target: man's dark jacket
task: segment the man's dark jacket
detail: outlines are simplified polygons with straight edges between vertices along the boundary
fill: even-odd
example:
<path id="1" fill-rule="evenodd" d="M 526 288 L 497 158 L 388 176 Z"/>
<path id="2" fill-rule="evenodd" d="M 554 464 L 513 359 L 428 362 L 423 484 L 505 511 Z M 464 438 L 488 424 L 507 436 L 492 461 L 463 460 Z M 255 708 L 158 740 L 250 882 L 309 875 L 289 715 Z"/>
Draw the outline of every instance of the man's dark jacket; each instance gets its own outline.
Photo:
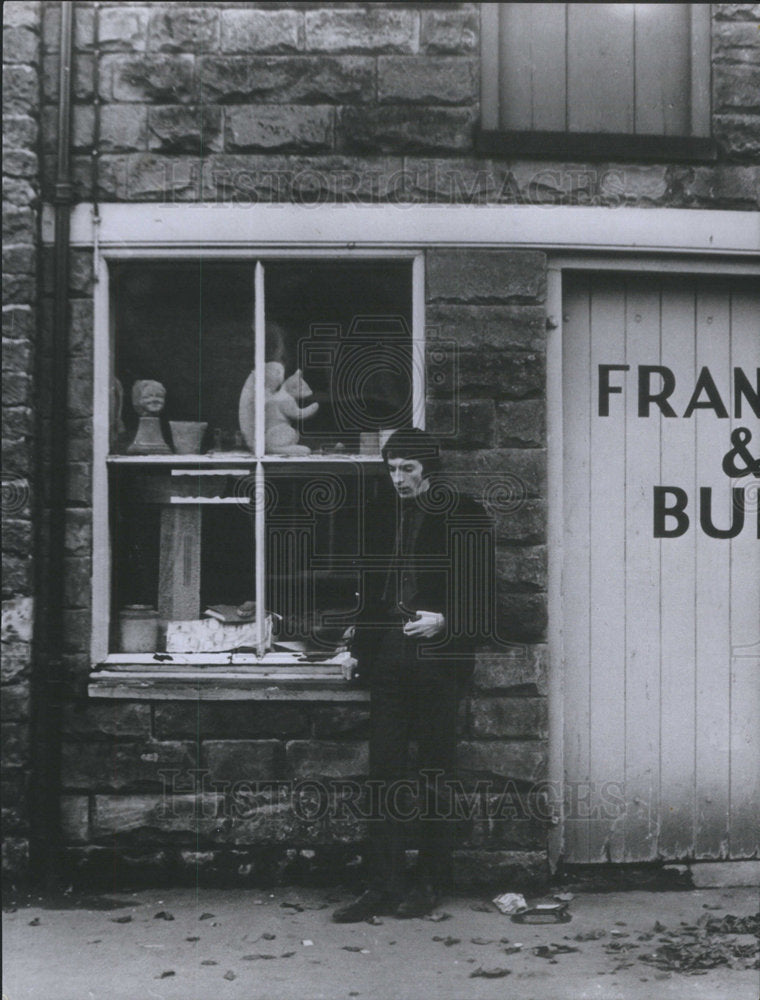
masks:
<path id="1" fill-rule="evenodd" d="M 495 617 L 493 524 L 481 505 L 439 481 L 417 498 L 371 507 L 364 512 L 363 557 L 360 561 L 360 604 L 352 650 L 358 661 L 362 682 L 370 682 L 374 671 L 383 668 L 376 655 L 383 628 L 401 628 L 404 618 L 419 610 L 441 613 L 446 621 L 444 632 L 432 639 L 418 641 L 419 658 L 439 663 L 443 669 L 453 669 L 462 683 L 472 676 L 475 648 L 494 635 Z M 403 549 L 398 552 L 402 517 L 405 521 Z"/>

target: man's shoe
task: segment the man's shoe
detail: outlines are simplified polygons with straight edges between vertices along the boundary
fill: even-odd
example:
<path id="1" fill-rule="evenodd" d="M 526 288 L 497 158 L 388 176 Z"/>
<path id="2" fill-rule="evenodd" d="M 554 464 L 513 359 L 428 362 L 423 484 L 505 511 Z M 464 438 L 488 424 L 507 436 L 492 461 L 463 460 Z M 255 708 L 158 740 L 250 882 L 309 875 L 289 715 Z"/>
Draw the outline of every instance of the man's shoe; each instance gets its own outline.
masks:
<path id="1" fill-rule="evenodd" d="M 375 915 L 393 913 L 398 903 L 398 897 L 375 889 L 368 889 L 352 902 L 334 911 L 332 918 L 334 922 L 345 923 L 362 922 Z"/>
<path id="2" fill-rule="evenodd" d="M 437 906 L 438 897 L 432 885 L 428 884 L 414 887 L 395 910 L 395 914 L 398 918 L 405 919 L 425 916 L 431 913 Z"/>

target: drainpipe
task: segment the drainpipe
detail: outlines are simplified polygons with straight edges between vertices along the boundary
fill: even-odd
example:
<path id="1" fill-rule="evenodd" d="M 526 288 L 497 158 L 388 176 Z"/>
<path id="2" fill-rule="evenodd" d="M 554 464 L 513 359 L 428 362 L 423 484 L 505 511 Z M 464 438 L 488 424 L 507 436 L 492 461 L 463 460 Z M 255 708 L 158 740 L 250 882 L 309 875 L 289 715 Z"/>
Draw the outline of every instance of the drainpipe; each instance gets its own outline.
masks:
<path id="1" fill-rule="evenodd" d="M 68 305 L 70 221 L 72 194 L 70 161 L 72 48 L 74 3 L 63 0 L 60 5 L 60 49 L 56 171 L 54 194 L 54 293 L 51 355 L 52 381 L 49 405 L 38 400 L 39 409 L 49 409 L 49 458 L 42 470 L 41 487 L 44 492 L 43 505 L 48 508 L 45 544 L 44 573 L 40 588 L 42 600 L 35 616 L 41 650 L 41 675 L 35 691 L 35 729 L 32 740 L 36 755 L 35 796 L 40 808 L 35 813 L 38 858 L 34 859 L 36 872 L 50 890 L 57 887 L 57 848 L 60 843 L 61 704 L 63 669 L 63 628 L 65 525 L 67 482 L 67 377 L 69 309 Z"/>

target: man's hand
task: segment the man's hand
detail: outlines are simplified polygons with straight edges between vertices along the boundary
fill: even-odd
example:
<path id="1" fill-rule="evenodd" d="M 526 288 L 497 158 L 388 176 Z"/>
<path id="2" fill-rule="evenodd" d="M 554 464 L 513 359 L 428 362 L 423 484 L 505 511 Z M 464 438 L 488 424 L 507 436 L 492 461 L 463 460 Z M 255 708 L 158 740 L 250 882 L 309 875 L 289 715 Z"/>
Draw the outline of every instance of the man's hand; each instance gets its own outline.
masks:
<path id="1" fill-rule="evenodd" d="M 431 638 L 437 635 L 444 630 L 446 622 L 444 616 L 440 613 L 425 611 L 417 611 L 417 617 L 409 621 L 404 625 L 403 630 L 404 634 L 408 636 L 424 638 Z"/>

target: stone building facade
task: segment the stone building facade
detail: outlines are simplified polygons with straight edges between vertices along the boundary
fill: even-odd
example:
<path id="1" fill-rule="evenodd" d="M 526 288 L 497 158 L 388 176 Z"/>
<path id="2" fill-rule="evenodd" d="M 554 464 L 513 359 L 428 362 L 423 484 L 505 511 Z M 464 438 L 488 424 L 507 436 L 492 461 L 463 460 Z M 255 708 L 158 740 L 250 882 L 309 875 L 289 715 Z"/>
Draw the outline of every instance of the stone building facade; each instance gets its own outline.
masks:
<path id="1" fill-rule="evenodd" d="M 44 607 L 50 455 L 50 390 L 56 266 L 49 231 L 55 188 L 61 10 L 56 2 L 11 2 L 4 4 L 3 499 L 3 862 L 5 875 L 18 879 L 56 843 L 57 864 L 73 878 L 170 881 L 338 878 L 353 870 L 361 853 L 362 826 L 348 816 L 309 822 L 271 789 L 251 813 L 230 808 L 234 783 L 358 778 L 366 770 L 367 703 L 358 692 L 213 701 L 197 694 L 102 698 L 89 695 L 93 558 L 93 249 L 73 244 L 69 267 L 64 572 L 58 677 L 50 678 Z M 712 159 L 700 162 L 500 157 L 479 152 L 481 13 L 478 4 L 241 4 L 208 1 L 200 4 L 79 2 L 73 5 L 71 168 L 74 206 L 208 205 L 208 233 L 213 236 L 215 212 L 235 212 L 270 203 L 302 207 L 377 205 L 402 213 L 406 205 L 634 208 L 757 212 L 760 201 L 760 41 L 757 4 L 717 4 L 712 6 Z M 538 248 L 463 245 L 425 247 L 425 325 L 429 352 L 438 340 L 457 345 L 456 383 L 428 384 L 427 428 L 444 430 L 453 395 L 458 405 L 458 435 L 447 439 L 446 466 L 479 474 L 507 474 L 520 484 L 521 502 L 497 511 L 499 627 L 515 642 L 514 650 L 483 650 L 460 718 L 460 766 L 470 787 L 480 778 L 535 790 L 548 776 L 550 671 L 547 590 L 547 252 Z M 529 814 L 512 811 L 462 822 L 457 861 L 462 882 L 536 885 L 546 876 L 551 816 L 537 807 Z"/>

